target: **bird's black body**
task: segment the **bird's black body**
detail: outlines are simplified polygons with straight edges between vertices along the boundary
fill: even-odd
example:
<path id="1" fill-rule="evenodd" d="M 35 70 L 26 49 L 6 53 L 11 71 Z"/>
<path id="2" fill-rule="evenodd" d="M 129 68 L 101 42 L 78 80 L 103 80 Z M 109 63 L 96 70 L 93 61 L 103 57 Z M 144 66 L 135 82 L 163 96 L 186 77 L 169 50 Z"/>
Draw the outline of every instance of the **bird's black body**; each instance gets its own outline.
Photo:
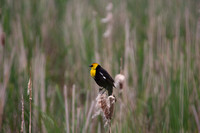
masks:
<path id="1" fill-rule="evenodd" d="M 107 71 L 103 69 L 99 64 L 96 69 L 96 74 L 94 78 L 94 79 L 98 85 L 104 88 L 108 91 L 108 94 L 109 96 L 112 95 L 114 85 L 114 81 L 110 75 L 109 75 Z"/>

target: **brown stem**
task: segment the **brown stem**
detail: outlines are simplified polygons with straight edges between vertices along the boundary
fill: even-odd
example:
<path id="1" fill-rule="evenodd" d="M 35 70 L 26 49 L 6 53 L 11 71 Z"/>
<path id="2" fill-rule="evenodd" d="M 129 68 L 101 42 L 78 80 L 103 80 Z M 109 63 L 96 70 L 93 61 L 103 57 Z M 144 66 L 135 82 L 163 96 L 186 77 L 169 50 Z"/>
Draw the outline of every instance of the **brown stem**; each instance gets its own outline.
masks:
<path id="1" fill-rule="evenodd" d="M 109 127 L 109 133 L 113 132 L 111 130 L 111 122 L 110 120 Z"/>

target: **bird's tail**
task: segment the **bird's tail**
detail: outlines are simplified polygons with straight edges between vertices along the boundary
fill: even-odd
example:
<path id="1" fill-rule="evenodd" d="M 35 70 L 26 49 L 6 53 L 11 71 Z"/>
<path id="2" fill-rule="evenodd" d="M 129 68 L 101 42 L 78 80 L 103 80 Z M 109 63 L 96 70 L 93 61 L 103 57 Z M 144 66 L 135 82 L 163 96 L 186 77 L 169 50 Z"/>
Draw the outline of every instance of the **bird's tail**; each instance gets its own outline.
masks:
<path id="1" fill-rule="evenodd" d="M 113 91 L 113 87 L 112 87 L 108 89 L 108 96 L 112 95 Z"/>

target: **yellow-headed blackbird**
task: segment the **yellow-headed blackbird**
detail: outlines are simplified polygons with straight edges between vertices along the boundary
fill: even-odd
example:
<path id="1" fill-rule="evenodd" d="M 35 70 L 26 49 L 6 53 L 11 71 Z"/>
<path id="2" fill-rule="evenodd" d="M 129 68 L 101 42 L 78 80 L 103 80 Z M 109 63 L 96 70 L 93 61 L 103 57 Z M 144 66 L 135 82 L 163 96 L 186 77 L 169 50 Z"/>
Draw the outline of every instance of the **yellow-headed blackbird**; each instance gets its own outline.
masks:
<path id="1" fill-rule="evenodd" d="M 109 97 L 111 95 L 112 95 L 114 85 L 114 80 L 112 78 L 105 69 L 104 69 L 97 63 L 94 63 L 88 67 L 91 67 L 90 74 L 91 76 L 96 82 L 99 86 L 105 88 L 108 92 Z"/>

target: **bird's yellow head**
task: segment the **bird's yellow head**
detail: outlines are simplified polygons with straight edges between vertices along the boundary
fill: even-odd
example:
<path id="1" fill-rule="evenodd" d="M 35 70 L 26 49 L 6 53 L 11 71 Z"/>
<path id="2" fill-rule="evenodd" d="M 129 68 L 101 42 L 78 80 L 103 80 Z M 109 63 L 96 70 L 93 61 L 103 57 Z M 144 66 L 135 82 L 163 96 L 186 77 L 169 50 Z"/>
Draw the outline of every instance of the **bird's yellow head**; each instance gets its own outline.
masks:
<path id="1" fill-rule="evenodd" d="M 93 77 L 94 78 L 96 74 L 96 69 L 99 64 L 98 63 L 94 63 L 89 66 L 90 67 L 91 67 L 90 73 L 91 77 Z"/>

